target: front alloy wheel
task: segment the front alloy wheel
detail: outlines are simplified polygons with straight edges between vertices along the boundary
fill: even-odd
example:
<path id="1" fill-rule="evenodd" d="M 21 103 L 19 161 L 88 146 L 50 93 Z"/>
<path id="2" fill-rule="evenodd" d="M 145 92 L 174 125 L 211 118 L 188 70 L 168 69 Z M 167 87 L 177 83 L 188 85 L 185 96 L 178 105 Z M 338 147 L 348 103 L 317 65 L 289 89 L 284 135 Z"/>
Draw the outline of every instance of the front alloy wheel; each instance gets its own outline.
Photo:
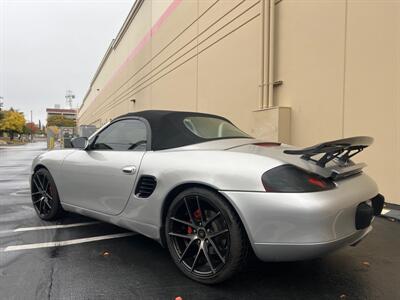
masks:
<path id="1" fill-rule="evenodd" d="M 60 216 L 63 211 L 59 199 L 57 189 L 55 185 L 54 181 L 51 175 L 47 169 L 42 168 L 35 172 L 32 177 L 31 182 L 31 195 L 34 208 L 40 218 L 44 220 L 50 220 L 55 219 Z"/>
<path id="2" fill-rule="evenodd" d="M 200 188 L 191 188 L 179 194 L 172 203 L 169 209 L 166 221 L 166 238 L 169 250 L 177 266 L 189 277 L 200 282 L 210 284 L 217 283 L 227 279 L 239 270 L 245 262 L 248 250 L 247 238 L 242 225 L 237 215 L 221 196 L 209 190 Z"/>

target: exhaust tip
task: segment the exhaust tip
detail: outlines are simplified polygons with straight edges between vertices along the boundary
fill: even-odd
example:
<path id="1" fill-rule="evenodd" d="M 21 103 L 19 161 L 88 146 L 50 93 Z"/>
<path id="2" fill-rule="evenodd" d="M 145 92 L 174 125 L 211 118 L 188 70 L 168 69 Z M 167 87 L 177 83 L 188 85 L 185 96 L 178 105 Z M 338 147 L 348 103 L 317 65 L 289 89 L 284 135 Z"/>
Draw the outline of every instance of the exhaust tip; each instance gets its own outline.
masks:
<path id="1" fill-rule="evenodd" d="M 374 216 L 376 216 L 380 215 L 383 209 L 385 200 L 384 196 L 382 194 L 378 194 L 378 195 L 371 199 L 373 210 Z"/>

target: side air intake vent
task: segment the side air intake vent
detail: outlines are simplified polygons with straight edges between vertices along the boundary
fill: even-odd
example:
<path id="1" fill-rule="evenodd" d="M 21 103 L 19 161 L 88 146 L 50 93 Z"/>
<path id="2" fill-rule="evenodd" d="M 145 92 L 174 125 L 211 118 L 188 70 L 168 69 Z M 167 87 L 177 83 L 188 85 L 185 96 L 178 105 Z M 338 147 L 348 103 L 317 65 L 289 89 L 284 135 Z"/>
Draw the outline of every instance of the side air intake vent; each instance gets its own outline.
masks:
<path id="1" fill-rule="evenodd" d="M 138 197 L 142 198 L 146 198 L 150 196 L 156 188 L 157 182 L 155 177 L 146 175 L 142 175 L 144 176 L 141 176 L 136 187 L 135 194 Z"/>

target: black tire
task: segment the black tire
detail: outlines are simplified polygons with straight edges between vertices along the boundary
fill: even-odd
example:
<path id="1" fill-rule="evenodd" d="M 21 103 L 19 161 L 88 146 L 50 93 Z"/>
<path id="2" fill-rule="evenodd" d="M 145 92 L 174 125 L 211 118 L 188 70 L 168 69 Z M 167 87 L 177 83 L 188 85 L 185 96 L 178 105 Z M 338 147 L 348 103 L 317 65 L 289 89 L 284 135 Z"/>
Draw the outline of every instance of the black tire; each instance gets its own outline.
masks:
<path id="1" fill-rule="evenodd" d="M 207 189 L 195 187 L 187 189 L 176 196 L 168 210 L 165 222 L 165 235 L 168 248 L 171 255 L 178 268 L 188 277 L 203 284 L 215 284 L 226 280 L 241 270 L 246 263 L 249 250 L 249 242 L 243 226 L 237 214 L 220 194 Z"/>
<path id="2" fill-rule="evenodd" d="M 64 211 L 61 205 L 56 185 L 49 171 L 45 168 L 41 168 L 34 173 L 31 179 L 31 195 L 33 206 L 36 212 L 41 219 L 49 221 L 50 220 L 54 220 L 59 218 L 63 215 Z"/>

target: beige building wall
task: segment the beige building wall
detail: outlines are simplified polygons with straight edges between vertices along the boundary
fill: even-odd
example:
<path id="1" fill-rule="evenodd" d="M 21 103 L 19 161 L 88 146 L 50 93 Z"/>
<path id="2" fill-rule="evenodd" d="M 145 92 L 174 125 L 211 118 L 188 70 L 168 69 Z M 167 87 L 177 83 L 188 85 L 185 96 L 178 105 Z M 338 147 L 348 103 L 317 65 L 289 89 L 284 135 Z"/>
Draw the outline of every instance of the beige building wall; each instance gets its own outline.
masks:
<path id="1" fill-rule="evenodd" d="M 118 43 L 113 42 L 106 58 L 92 84 L 79 113 L 79 124 L 92 124 L 100 126 L 114 117 L 127 112 L 148 109 L 200 110 L 224 115 L 232 119 L 245 130 L 251 131 L 252 111 L 259 108 L 262 61 L 262 41 L 261 2 L 252 0 L 247 1 L 231 0 L 209 0 L 193 1 L 155 0 L 143 2 Z M 154 26 L 161 19 L 163 20 L 160 26 Z M 150 30 L 151 38 L 145 39 Z M 163 18 L 166 11 L 168 16 Z"/>
<path id="2" fill-rule="evenodd" d="M 368 163 L 367 172 L 377 180 L 380 188 L 389 202 L 400 204 L 400 191 L 397 187 L 400 183 L 400 31 L 400 1 L 370 0 L 341 0 L 296 1 L 284 0 L 277 5 L 276 46 L 276 80 L 283 80 L 283 84 L 274 90 L 279 105 L 291 107 L 291 143 L 300 146 L 314 144 L 320 141 L 358 135 L 369 135 L 375 137 L 375 144 L 354 159 Z"/>
<path id="3" fill-rule="evenodd" d="M 400 112 L 400 0 L 285 0 L 272 2 L 267 0 L 137 0 L 121 31 L 113 42 L 99 67 L 79 113 L 79 124 L 93 124 L 99 126 L 124 113 L 148 109 L 194 110 L 219 114 L 227 117 L 244 130 L 256 136 L 303 146 L 327 140 L 356 135 L 370 135 L 375 137 L 375 144 L 356 158 L 369 164 L 367 171 L 375 178 L 389 202 L 400 204 L 400 193 L 396 187 L 400 182 L 400 122 L 397 117 Z M 283 82 L 270 92 L 273 83 Z"/>

